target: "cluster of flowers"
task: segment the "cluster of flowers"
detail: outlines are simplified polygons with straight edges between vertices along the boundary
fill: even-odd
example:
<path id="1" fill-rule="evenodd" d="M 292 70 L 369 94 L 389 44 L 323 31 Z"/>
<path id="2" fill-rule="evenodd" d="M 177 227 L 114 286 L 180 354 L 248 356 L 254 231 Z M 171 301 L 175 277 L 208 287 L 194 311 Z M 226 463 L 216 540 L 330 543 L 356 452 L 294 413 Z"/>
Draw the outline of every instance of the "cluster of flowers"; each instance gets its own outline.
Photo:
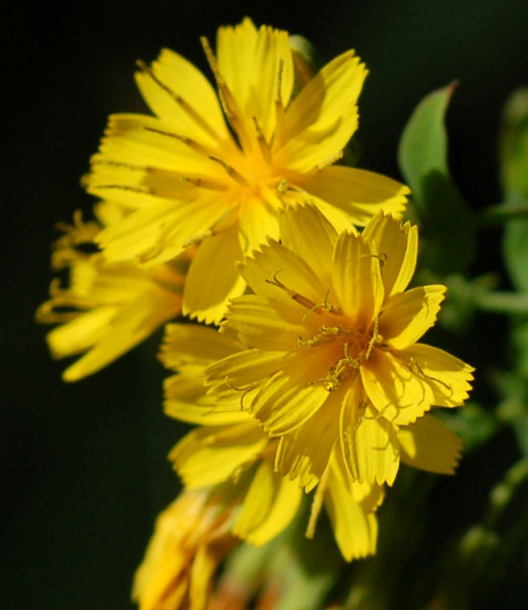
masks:
<path id="1" fill-rule="evenodd" d="M 460 440 L 429 412 L 433 407 L 457 407 L 467 399 L 473 368 L 445 352 L 417 341 L 435 322 L 446 287 L 436 284 L 407 289 L 414 273 L 418 248 L 417 227 L 401 221 L 409 189 L 393 180 L 371 172 L 336 164 L 357 127 L 357 101 L 367 70 L 351 50 L 339 56 L 317 72 L 285 32 L 255 25 L 247 18 L 238 26 L 219 29 L 216 56 L 204 38 L 203 46 L 216 83 L 216 91 L 196 68 L 179 55 L 165 49 L 151 67 L 140 62 L 136 81 L 154 116 L 126 114 L 113 115 L 85 183 L 89 192 L 101 198 L 94 208 L 95 221 L 84 223 L 78 214 L 57 243 L 53 258 L 54 267 L 70 269 L 69 287 L 52 284 L 51 297 L 38 311 L 40 321 L 60 324 L 47 335 L 51 351 L 57 357 L 83 354 L 63 375 L 72 382 L 103 368 L 162 325 L 184 313 L 191 319 L 166 325 L 161 360 L 174 374 L 165 381 L 166 414 L 197 426 L 178 443 L 169 456 L 185 487 L 181 495 L 160 517 L 144 561 L 136 576 L 134 595 L 143 610 L 205 606 L 215 568 L 240 539 L 260 546 L 282 533 L 306 501 L 310 502 L 305 534 L 313 536 L 319 514 L 326 509 L 341 554 L 347 561 L 375 553 L 377 532 L 376 513 L 402 462 L 435 473 L 452 473 L 459 456 Z"/>

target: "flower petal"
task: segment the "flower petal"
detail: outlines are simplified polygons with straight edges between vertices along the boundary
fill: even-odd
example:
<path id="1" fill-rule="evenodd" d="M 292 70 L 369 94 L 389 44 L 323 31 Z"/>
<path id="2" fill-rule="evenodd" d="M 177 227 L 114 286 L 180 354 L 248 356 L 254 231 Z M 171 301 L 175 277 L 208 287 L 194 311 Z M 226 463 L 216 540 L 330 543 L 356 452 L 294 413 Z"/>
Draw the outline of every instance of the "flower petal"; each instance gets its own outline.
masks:
<path id="1" fill-rule="evenodd" d="M 128 215 L 120 223 L 105 228 L 94 239 L 104 250 L 104 256 L 109 261 L 125 260 L 136 258 L 147 267 L 173 259 L 184 251 L 190 241 L 209 232 L 217 221 L 226 216 L 232 207 L 232 202 L 216 193 L 206 193 L 202 198 L 189 202 L 178 202 L 174 200 L 159 199 L 155 204 L 147 206 Z"/>
<path id="2" fill-rule="evenodd" d="M 252 417 L 246 412 L 240 410 L 240 398 L 236 397 L 233 404 L 223 400 L 219 405 L 214 397 L 207 395 L 204 383 L 203 365 L 182 365 L 178 374 L 172 376 L 165 380 L 164 385 L 165 394 L 164 409 L 165 414 L 178 420 L 194 424 L 211 426 L 242 423 L 247 421 Z"/>
<path id="3" fill-rule="evenodd" d="M 379 330 L 384 342 L 392 348 L 400 350 L 406 348 L 419 340 L 428 329 L 434 325 L 441 303 L 444 299 L 446 287 L 441 285 L 430 285 L 415 288 L 402 293 L 398 293 L 388 300 L 384 306 L 379 321 Z"/>
<path id="4" fill-rule="evenodd" d="M 329 394 L 328 398 L 321 408 L 308 420 L 291 433 L 280 438 L 275 460 L 275 469 L 291 479 L 299 478 L 299 485 L 309 491 L 313 488 L 327 467 L 331 452 L 339 435 L 339 423 L 336 413 L 339 409 L 342 398 L 342 392 L 338 390 Z"/>
<path id="5" fill-rule="evenodd" d="M 195 488 L 217 484 L 225 481 L 248 463 L 255 460 L 268 443 L 268 439 L 253 420 L 246 423 L 217 427 L 203 426 L 194 430 L 188 434 L 174 447 L 169 456 L 186 487 Z"/>
<path id="6" fill-rule="evenodd" d="M 163 49 L 159 57 L 152 65 L 152 72 L 147 70 L 136 73 L 136 82 L 146 102 L 155 114 L 168 123 L 177 127 L 181 134 L 192 138 L 206 145 L 215 145 L 218 141 L 231 139 L 223 117 L 216 93 L 203 74 L 188 61 L 178 54 L 168 49 Z"/>
<path id="7" fill-rule="evenodd" d="M 241 202 L 238 214 L 240 231 L 239 236 L 241 250 L 246 254 L 249 254 L 266 242 L 267 236 L 278 241 L 279 235 L 279 228 L 276 211 L 267 202 L 261 198 L 251 198 L 246 201 Z"/>
<path id="8" fill-rule="evenodd" d="M 323 286 L 331 287 L 331 264 L 334 245 L 337 239 L 337 233 L 335 229 L 319 210 L 313 205 L 304 205 L 293 208 L 289 208 L 279 217 L 281 239 L 283 244 L 304 260 L 315 273 Z"/>
<path id="9" fill-rule="evenodd" d="M 360 384 L 357 382 L 350 387 L 342 406 L 340 420 L 340 438 L 344 461 L 349 473 L 353 480 L 362 483 L 381 485 L 386 482 L 391 486 L 399 468 L 399 444 L 394 426 L 383 418 L 375 418 L 360 408 Z"/>
<path id="10" fill-rule="evenodd" d="M 362 329 L 368 328 L 374 320 L 380 309 L 383 301 L 383 286 L 380 269 L 380 262 L 371 252 L 362 237 L 347 233 L 343 233 L 339 237 L 335 246 L 332 268 L 332 276 L 333 286 L 343 311 Z"/>
<path id="11" fill-rule="evenodd" d="M 217 360 L 228 356 L 243 349 L 239 343 L 220 333 L 215 329 L 195 324 L 170 324 L 165 327 L 165 334 L 160 357 L 165 366 L 173 370 L 178 370 L 183 363 L 192 363 L 206 365 Z"/>
<path id="12" fill-rule="evenodd" d="M 181 296 L 152 285 L 149 289 L 142 292 L 133 300 L 121 308 L 104 327 L 104 334 L 93 348 L 66 370 L 63 374 L 64 381 L 76 381 L 99 370 L 137 345 L 168 320 L 181 313 Z M 87 318 L 90 314 L 85 314 L 78 319 L 76 334 L 81 326 L 84 334 L 88 331 Z M 50 339 L 50 346 L 57 342 L 57 337 Z M 71 323 L 65 327 L 72 331 Z"/>
<path id="13" fill-rule="evenodd" d="M 255 293 L 281 302 L 305 313 L 307 309 L 322 302 L 328 287 L 323 286 L 315 273 L 302 258 L 286 247 L 270 239 L 268 246 L 262 246 L 261 251 L 254 251 L 252 257 L 246 257 L 244 264 L 240 266 L 240 272 L 248 284 Z"/>
<path id="14" fill-rule="evenodd" d="M 356 168 L 334 165 L 323 169 L 319 172 L 308 174 L 299 178 L 295 183 L 310 195 L 314 195 L 345 212 L 356 225 L 365 225 L 379 210 L 396 215 L 404 212 L 406 201 L 406 196 L 410 191 L 406 186 L 380 174 Z"/>
<path id="15" fill-rule="evenodd" d="M 290 481 L 274 472 L 269 461 L 263 461 L 254 476 L 233 529 L 233 533 L 255 545 L 264 545 L 287 527 L 297 512 L 302 496 L 302 490 L 296 483 Z"/>
<path id="16" fill-rule="evenodd" d="M 433 393 L 433 402 L 434 406 L 453 407 L 462 405 L 468 397 L 468 393 L 471 389 L 472 374 L 474 368 L 446 352 L 440 349 L 424 344 L 416 344 L 398 353 L 398 357 L 408 361 L 410 367 L 418 377 L 428 384 Z"/>
<path id="17" fill-rule="evenodd" d="M 327 64 L 315 77 L 311 79 L 289 106 L 285 115 L 283 127 L 276 135 L 273 150 L 274 158 L 278 164 L 296 171 L 309 171 L 320 165 L 327 165 L 329 161 L 333 161 L 344 147 L 357 127 L 357 115 L 356 102 L 360 92 L 367 72 L 352 51 L 348 51 Z"/>
<path id="18" fill-rule="evenodd" d="M 263 26 L 257 31 L 252 22 L 246 18 L 241 24 L 233 28 L 229 27 L 220 28 L 218 35 L 218 68 L 239 108 L 248 119 L 255 117 L 268 143 L 270 143 L 276 126 L 277 98 L 284 108 L 288 105 L 293 88 L 294 78 L 293 61 L 287 32 Z"/>
<path id="19" fill-rule="evenodd" d="M 392 217 L 379 214 L 369 222 L 362 234 L 364 238 L 375 253 L 383 260 L 382 271 L 383 281 L 387 298 L 399 292 L 403 292 L 412 278 L 416 265 L 416 260 L 418 248 L 418 236 L 417 227 L 407 222 L 403 225 Z"/>
<path id="20" fill-rule="evenodd" d="M 207 324 L 212 323 L 218 324 L 224 316 L 229 299 L 241 294 L 245 288 L 245 282 L 239 275 L 235 264 L 242 256 L 237 237 L 238 226 L 236 224 L 230 228 L 217 234 L 204 239 L 193 258 L 187 274 L 183 296 L 183 312 Z"/>
<path id="21" fill-rule="evenodd" d="M 312 417 L 328 398 L 328 391 L 321 385 L 313 383 L 317 380 L 323 378 L 327 370 L 326 364 L 335 354 L 334 346 L 330 344 L 310 348 L 306 348 L 289 355 L 287 359 L 283 360 L 281 370 L 266 382 L 255 397 L 251 406 L 251 411 L 261 422 L 264 429 L 270 436 L 277 436 L 289 433 Z"/>
<path id="22" fill-rule="evenodd" d="M 367 514 L 360 504 L 355 500 L 351 482 L 348 473 L 339 468 L 335 460 L 332 463 L 324 499 L 325 505 L 331 521 L 335 538 L 342 554 L 346 561 L 367 556 L 375 553 L 378 529 L 376 518 L 374 514 Z"/>
<path id="23" fill-rule="evenodd" d="M 370 357 L 361 367 L 361 377 L 365 392 L 375 408 L 386 420 L 401 425 L 406 425 L 413 422 L 431 408 L 434 403 L 435 397 L 432 387 L 427 378 L 414 372 L 411 362 L 407 359 L 406 352 L 397 352 L 397 355 L 374 348 Z"/>
<path id="24" fill-rule="evenodd" d="M 401 461 L 416 468 L 440 474 L 453 474 L 459 458 L 462 447 L 462 440 L 433 415 L 425 415 L 414 423 L 399 430 L 398 437 L 401 447 Z"/>
<path id="25" fill-rule="evenodd" d="M 238 394 L 239 398 L 253 385 L 257 385 L 276 372 L 281 367 L 282 353 L 264 351 L 257 349 L 248 349 L 236 354 L 231 355 L 214 363 L 206 370 L 207 384 L 210 388 L 210 392 L 216 397 L 232 396 Z"/>
<path id="26" fill-rule="evenodd" d="M 230 305 L 224 327 L 235 331 L 240 341 L 252 347 L 265 350 L 271 350 L 288 351 L 297 345 L 298 339 L 304 333 L 304 326 L 299 316 L 295 319 L 289 320 L 291 309 L 281 303 L 254 295 L 244 295 L 233 300 Z"/>

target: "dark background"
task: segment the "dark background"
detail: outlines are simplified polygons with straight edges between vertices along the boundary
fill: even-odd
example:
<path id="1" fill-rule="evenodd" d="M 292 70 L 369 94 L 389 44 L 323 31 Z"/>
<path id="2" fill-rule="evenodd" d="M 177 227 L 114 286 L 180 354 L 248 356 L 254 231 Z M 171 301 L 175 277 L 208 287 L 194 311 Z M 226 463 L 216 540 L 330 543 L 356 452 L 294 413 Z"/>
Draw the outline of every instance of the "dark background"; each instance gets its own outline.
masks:
<path id="1" fill-rule="evenodd" d="M 178 433 L 177 426 L 160 413 L 162 368 L 154 358 L 159 337 L 92 378 L 68 386 L 59 379 L 64 364 L 50 361 L 44 341 L 45 330 L 33 324 L 34 309 L 46 298 L 50 276 L 49 247 L 54 238 L 53 223 L 70 219 L 75 208 L 89 209 L 91 201 L 78 184 L 111 112 L 145 110 L 132 78 L 136 59 L 153 60 L 163 45 L 173 48 L 206 69 L 198 38 L 205 33 L 212 42 L 218 25 L 237 23 L 244 16 L 309 37 L 327 60 L 353 47 L 371 70 L 360 103 L 360 137 L 363 147 L 362 166 L 398 177 L 395 157 L 398 138 L 413 108 L 424 95 L 458 78 L 460 83 L 449 110 L 450 156 L 454 177 L 473 208 L 501 201 L 496 168 L 497 132 L 503 103 L 517 86 L 528 83 L 528 3 L 524 0 L 371 0 L 326 0 L 310 10 L 307 3 L 270 0 L 263 2 L 189 2 L 154 0 L 144 3 L 97 1 L 55 7 L 54 3 L 13 3 L 3 10 L 2 104 L 3 184 L 2 261 L 2 400 L 0 404 L 0 570 L 0 609 L 114 610 L 130 608 L 129 595 L 132 572 L 140 560 L 156 514 L 176 493 L 177 483 L 165 458 Z M 482 255 L 491 265 L 497 258 L 498 234 L 491 231 L 481 245 Z"/>

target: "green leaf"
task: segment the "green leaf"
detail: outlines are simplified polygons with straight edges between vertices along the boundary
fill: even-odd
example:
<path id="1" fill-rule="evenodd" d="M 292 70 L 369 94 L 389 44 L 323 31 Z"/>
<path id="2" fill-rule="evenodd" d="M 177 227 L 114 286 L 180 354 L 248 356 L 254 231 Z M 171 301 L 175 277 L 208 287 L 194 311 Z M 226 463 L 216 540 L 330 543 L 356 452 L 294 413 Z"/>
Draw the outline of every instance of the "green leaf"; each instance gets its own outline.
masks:
<path id="1" fill-rule="evenodd" d="M 431 171 L 436 171 L 443 175 L 448 175 L 447 152 L 447 134 L 444 118 L 450 100 L 456 85 L 454 83 L 444 88 L 430 94 L 424 98 L 416 108 L 405 128 L 401 138 L 398 153 L 399 166 L 417 201 L 421 203 L 425 200 L 422 181 Z"/>
<path id="2" fill-rule="evenodd" d="M 398 157 L 401 171 L 412 190 L 418 223 L 420 224 L 422 241 L 426 244 L 421 259 L 426 267 L 441 274 L 465 271 L 474 258 L 476 247 L 474 217 L 450 176 L 447 161 L 448 144 L 445 123 L 445 114 L 455 86 L 452 84 L 429 95 L 418 105 L 405 128 L 399 146 Z"/>

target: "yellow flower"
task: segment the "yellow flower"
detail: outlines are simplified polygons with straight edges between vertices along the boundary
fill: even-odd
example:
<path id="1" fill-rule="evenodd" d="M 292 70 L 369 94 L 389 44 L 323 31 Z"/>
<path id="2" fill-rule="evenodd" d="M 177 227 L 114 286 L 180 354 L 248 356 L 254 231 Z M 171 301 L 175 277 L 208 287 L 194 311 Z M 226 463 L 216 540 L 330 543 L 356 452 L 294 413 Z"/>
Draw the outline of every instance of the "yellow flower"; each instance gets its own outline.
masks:
<path id="1" fill-rule="evenodd" d="M 88 191 L 129 211 L 124 221 L 106 229 L 96 237 L 108 261 L 135 259 L 147 267 L 175 258 L 191 242 L 200 243 L 187 276 L 184 294 L 184 311 L 208 323 L 221 320 L 229 297 L 244 293 L 245 283 L 237 273 L 234 263 L 259 245 L 267 235 L 278 238 L 277 211 L 309 199 L 336 225 L 363 224 L 380 209 L 396 213 L 403 211 L 408 188 L 392 180 L 368 171 L 334 165 L 357 127 L 357 100 L 367 71 L 351 50 L 339 56 L 308 81 L 295 69 L 300 59 L 291 49 L 287 32 L 264 26 L 257 30 L 247 17 L 239 26 L 219 29 L 216 58 L 205 38 L 202 42 L 216 82 L 217 93 L 195 67 L 173 51 L 164 50 L 151 68 L 141 63 L 136 84 L 156 117 L 130 114 L 113 115 L 87 181 Z"/>
<path id="2" fill-rule="evenodd" d="M 91 246 L 101 229 L 95 221 L 85 225 L 77 214 L 74 226 L 62 225 L 67 234 L 58 240 L 52 259 L 53 266 L 56 270 L 69 269 L 70 280 L 68 288 L 61 288 L 58 278 L 50 286 L 50 300 L 42 304 L 37 313 L 37 321 L 50 324 L 61 324 L 46 335 L 52 355 L 57 358 L 86 353 L 63 373 L 65 381 L 76 381 L 99 370 L 119 357 L 142 341 L 164 323 L 181 313 L 183 282 L 188 261 L 184 258 L 154 266 L 145 271 L 130 261 L 112 263 L 105 260 L 100 253 L 89 254 L 78 246 Z M 107 206 L 105 212 L 109 215 L 110 210 Z"/>
<path id="3" fill-rule="evenodd" d="M 191 432 L 176 445 L 169 456 L 188 490 L 217 486 L 217 496 L 224 498 L 225 503 L 240 504 L 232 525 L 232 533 L 255 545 L 266 544 L 286 528 L 299 510 L 303 494 L 299 480 L 282 476 L 275 471 L 277 440 L 268 438 L 254 418 L 240 408 L 240 396 L 236 396 L 228 403 L 224 402 L 219 411 L 212 397 L 206 395 L 204 384 L 206 367 L 212 361 L 242 351 L 243 346 L 211 329 L 194 325 L 168 325 L 161 358 L 167 366 L 179 373 L 166 381 L 166 413 L 184 421 L 203 424 Z M 384 499 L 382 487 L 350 481 L 341 457 L 335 453 L 313 496 L 311 515 L 307 528 L 307 536 L 313 536 L 318 515 L 323 505 L 327 509 L 340 550 L 347 561 L 375 553 L 377 533 L 377 522 L 374 512 Z"/>
<path id="4" fill-rule="evenodd" d="M 132 597 L 139 605 L 140 610 L 175 610 L 179 608 L 189 608 L 193 610 L 204 610 L 209 607 L 208 603 L 217 567 L 238 541 L 229 531 L 231 513 L 223 506 L 211 501 L 208 490 L 185 491 L 158 517 L 154 534 L 149 544 L 143 561 L 135 575 Z"/>
<path id="5" fill-rule="evenodd" d="M 221 329 L 249 347 L 216 362 L 208 368 L 209 394 L 219 403 L 236 400 L 260 421 L 266 434 L 279 439 L 275 466 L 281 473 L 300 478 L 308 486 L 323 475 L 336 442 L 351 479 L 370 484 L 393 483 L 401 460 L 437 472 L 452 472 L 461 446 L 456 436 L 436 420 L 422 417 L 432 406 L 451 407 L 462 405 L 469 393 L 472 368 L 444 351 L 417 342 L 434 323 L 446 288 L 436 284 L 406 290 L 416 266 L 417 228 L 379 213 L 360 234 L 350 230 L 339 234 L 314 206 L 288 210 L 280 217 L 282 245 L 271 239 L 241 265 L 241 273 L 254 293 L 234 299 Z"/>

